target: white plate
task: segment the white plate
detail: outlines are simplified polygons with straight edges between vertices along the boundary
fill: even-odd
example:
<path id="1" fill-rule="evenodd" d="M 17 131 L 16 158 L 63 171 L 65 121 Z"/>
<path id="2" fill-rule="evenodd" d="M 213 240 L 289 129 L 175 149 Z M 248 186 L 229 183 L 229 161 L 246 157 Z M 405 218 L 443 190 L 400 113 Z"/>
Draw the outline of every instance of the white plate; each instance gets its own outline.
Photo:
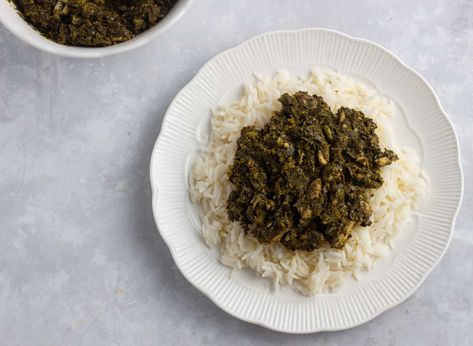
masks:
<path id="1" fill-rule="evenodd" d="M 456 215 L 461 201 L 463 184 L 458 143 L 453 127 L 433 91 L 426 81 L 384 48 L 365 40 L 356 39 L 338 32 L 322 29 L 307 29 L 298 31 L 286 31 L 263 34 L 217 56 L 208 62 L 195 77 L 174 99 L 167 112 L 151 160 L 151 180 L 153 191 L 153 211 L 160 233 L 169 247 L 176 264 L 186 278 L 222 309 L 240 319 L 279 331 L 291 333 L 305 333 L 349 328 L 364 323 L 408 298 L 419 286 L 445 253 L 452 235 Z M 205 134 L 211 108 L 237 91 L 244 82 L 251 81 L 253 73 L 270 75 L 280 69 L 287 69 L 293 72 L 307 72 L 316 65 L 328 66 L 344 74 L 350 74 L 367 82 L 397 102 L 399 123 L 394 130 L 401 144 L 407 144 L 417 149 L 422 159 L 422 166 L 430 178 L 430 190 L 422 209 L 402 232 L 391 257 L 377 264 L 377 269 L 365 275 L 358 281 L 348 282 L 339 292 L 306 297 L 295 293 L 290 289 L 274 292 L 266 280 L 244 271 L 230 278 L 230 269 L 222 265 L 205 245 L 196 226 L 196 219 L 187 194 L 187 175 L 191 167 L 193 154 L 199 146 L 199 139 Z"/>

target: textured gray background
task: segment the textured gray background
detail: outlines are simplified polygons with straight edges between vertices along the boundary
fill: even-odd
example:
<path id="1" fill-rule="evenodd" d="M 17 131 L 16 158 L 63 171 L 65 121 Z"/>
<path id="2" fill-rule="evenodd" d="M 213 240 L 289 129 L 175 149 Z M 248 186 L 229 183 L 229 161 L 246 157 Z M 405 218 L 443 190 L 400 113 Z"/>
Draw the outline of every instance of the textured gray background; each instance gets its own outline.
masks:
<path id="1" fill-rule="evenodd" d="M 223 1 L 217 0 L 197 0 L 181 20 L 166 33 L 144 48 L 122 55 L 99 60 L 77 60 L 61 58 L 42 53 L 21 42 L 0 26 L 0 343 L 8 345 L 196 345 L 200 344 L 321 345 L 464 345 L 473 344 L 473 217 L 472 175 L 473 141 L 473 0 L 376 1 L 252 0 Z M 271 30 L 304 28 L 313 26 L 329 27 L 382 44 L 426 77 L 435 89 L 456 127 L 461 143 L 466 186 L 464 201 L 451 245 L 445 257 L 417 292 L 404 303 L 363 326 L 342 332 L 297 336 L 281 334 L 242 322 L 221 311 L 189 284 L 177 270 L 163 241 L 157 233 L 152 214 L 148 171 L 150 155 L 165 111 L 173 97 L 210 57 L 254 35 Z"/>

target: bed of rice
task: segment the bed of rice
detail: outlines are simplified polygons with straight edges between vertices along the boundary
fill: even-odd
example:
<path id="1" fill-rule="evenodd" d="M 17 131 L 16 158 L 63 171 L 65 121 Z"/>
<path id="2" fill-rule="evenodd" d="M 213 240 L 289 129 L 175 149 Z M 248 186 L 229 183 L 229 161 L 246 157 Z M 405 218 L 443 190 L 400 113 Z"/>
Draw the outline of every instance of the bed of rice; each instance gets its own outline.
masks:
<path id="1" fill-rule="evenodd" d="M 388 131 L 386 121 L 395 114 L 393 102 L 378 94 L 375 90 L 348 77 L 324 69 L 313 69 L 307 77 L 291 77 L 288 72 L 281 71 L 272 78 L 255 77 L 255 83 L 245 86 L 242 97 L 230 104 L 217 106 L 211 119 L 211 131 L 209 143 L 204 147 L 192 170 L 189 190 L 192 201 L 201 205 L 202 235 L 209 247 L 219 247 L 221 263 L 236 269 L 248 267 L 264 277 L 272 278 L 276 288 L 282 285 L 290 285 L 300 292 L 307 295 L 331 291 L 339 287 L 348 276 L 356 277 L 361 271 L 370 270 L 377 260 L 388 255 L 392 247 L 392 241 L 412 210 L 416 208 L 426 190 L 426 179 L 420 167 L 420 163 L 416 152 L 396 145 Z M 231 189 L 227 176 L 227 168 L 232 162 L 241 128 L 250 125 L 263 126 L 280 106 L 277 100 L 283 92 L 294 93 L 300 90 L 321 96 L 335 110 L 342 106 L 358 109 L 377 122 L 381 146 L 386 146 L 394 150 L 401 159 L 383 169 L 384 185 L 375 191 L 370 201 L 373 211 L 371 227 L 355 227 L 351 237 L 343 249 L 322 248 L 311 252 L 289 250 L 278 244 L 263 245 L 242 230 L 238 223 L 230 222 L 226 212 L 226 201 Z"/>

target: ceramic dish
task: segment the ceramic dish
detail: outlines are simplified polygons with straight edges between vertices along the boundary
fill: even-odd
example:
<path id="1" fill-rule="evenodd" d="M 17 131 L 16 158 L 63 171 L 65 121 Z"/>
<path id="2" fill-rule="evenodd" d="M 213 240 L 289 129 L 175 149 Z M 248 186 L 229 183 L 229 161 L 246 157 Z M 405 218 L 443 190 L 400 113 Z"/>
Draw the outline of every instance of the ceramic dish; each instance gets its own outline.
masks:
<path id="1" fill-rule="evenodd" d="M 452 125 L 431 88 L 424 79 L 385 49 L 373 43 L 330 30 L 320 29 L 307 29 L 298 31 L 286 31 L 263 34 L 219 55 L 208 62 L 195 77 L 174 99 L 167 112 L 151 160 L 151 178 L 153 193 L 153 211 L 161 235 L 168 245 L 177 266 L 188 280 L 222 309 L 240 319 L 282 332 L 301 333 L 345 329 L 364 323 L 405 300 L 415 291 L 443 256 L 452 236 L 455 219 L 461 199 L 463 185 L 458 142 Z M 430 177 L 428 194 L 421 209 L 416 212 L 397 240 L 391 255 L 359 279 L 348 282 L 337 292 L 305 297 L 289 289 L 274 291 L 268 281 L 258 277 L 249 271 L 238 271 L 230 277 L 231 270 L 220 263 L 217 256 L 205 245 L 199 232 L 199 219 L 187 193 L 188 177 L 201 137 L 205 137 L 212 107 L 221 102 L 234 99 L 244 83 L 252 81 L 253 74 L 270 75 L 283 68 L 294 74 L 308 72 L 312 66 L 324 66 L 360 79 L 395 101 L 398 109 L 396 117 L 398 124 L 392 130 L 401 143 L 416 149 L 422 160 L 422 167 Z"/>
<path id="2" fill-rule="evenodd" d="M 36 48 L 54 54 L 68 57 L 81 58 L 97 58 L 125 52 L 142 46 L 149 42 L 154 38 L 162 33 L 175 23 L 186 11 L 192 3 L 192 0 L 179 0 L 169 13 L 159 22 L 154 26 L 130 40 L 116 45 L 106 47 L 94 48 L 66 46 L 57 43 L 44 37 L 19 16 L 15 8 L 9 0 L 0 0 L 0 23 L 3 25 L 18 38 Z"/>

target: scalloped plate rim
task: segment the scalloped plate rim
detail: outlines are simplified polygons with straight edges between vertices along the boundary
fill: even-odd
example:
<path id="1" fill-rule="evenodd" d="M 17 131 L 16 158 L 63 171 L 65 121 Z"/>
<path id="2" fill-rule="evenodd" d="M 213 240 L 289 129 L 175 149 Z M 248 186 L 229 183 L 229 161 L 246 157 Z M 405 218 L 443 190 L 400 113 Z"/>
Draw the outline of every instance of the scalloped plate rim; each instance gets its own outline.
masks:
<path id="1" fill-rule="evenodd" d="M 415 293 L 436 266 L 444 256 L 452 239 L 456 220 L 462 202 L 464 189 L 464 178 L 461 163 L 461 155 L 458 137 L 453 124 L 451 120 L 441 104 L 437 95 L 432 87 L 423 76 L 403 62 L 400 58 L 390 51 L 379 44 L 369 40 L 355 37 L 333 29 L 315 27 L 292 30 L 281 30 L 266 32 L 252 37 L 231 48 L 225 50 L 219 53 L 206 62 L 193 77 L 176 95 L 172 100 L 164 116 L 158 137 L 153 148 L 150 164 L 150 180 L 152 191 L 152 204 L 153 214 L 157 227 L 159 233 L 170 251 L 174 262 L 183 276 L 190 283 L 223 311 L 245 322 L 260 326 L 275 331 L 290 334 L 305 334 L 343 330 L 350 329 L 371 321 L 383 313 L 404 302 Z M 452 131 L 454 137 L 456 149 L 456 162 L 460 180 L 460 188 L 458 201 L 454 212 L 449 220 L 449 237 L 442 250 L 442 252 L 431 266 L 422 275 L 415 287 L 408 291 L 402 298 L 391 304 L 385 306 L 376 311 L 367 318 L 355 323 L 341 327 L 329 328 L 315 328 L 305 331 L 283 329 L 258 320 L 244 317 L 228 309 L 210 294 L 204 287 L 200 286 L 191 280 L 176 260 L 176 253 L 172 244 L 164 237 L 159 225 L 158 218 L 157 201 L 159 192 L 156 180 L 153 178 L 155 174 L 153 162 L 156 160 L 162 134 L 168 120 L 169 111 L 177 99 L 198 80 L 205 69 L 222 56 L 232 51 L 240 49 L 252 41 L 265 36 L 285 34 L 299 34 L 306 31 L 313 31 L 326 32 L 342 36 L 351 41 L 373 46 L 384 52 L 399 65 L 417 78 L 424 84 L 435 101 L 435 105 L 446 120 Z"/>

